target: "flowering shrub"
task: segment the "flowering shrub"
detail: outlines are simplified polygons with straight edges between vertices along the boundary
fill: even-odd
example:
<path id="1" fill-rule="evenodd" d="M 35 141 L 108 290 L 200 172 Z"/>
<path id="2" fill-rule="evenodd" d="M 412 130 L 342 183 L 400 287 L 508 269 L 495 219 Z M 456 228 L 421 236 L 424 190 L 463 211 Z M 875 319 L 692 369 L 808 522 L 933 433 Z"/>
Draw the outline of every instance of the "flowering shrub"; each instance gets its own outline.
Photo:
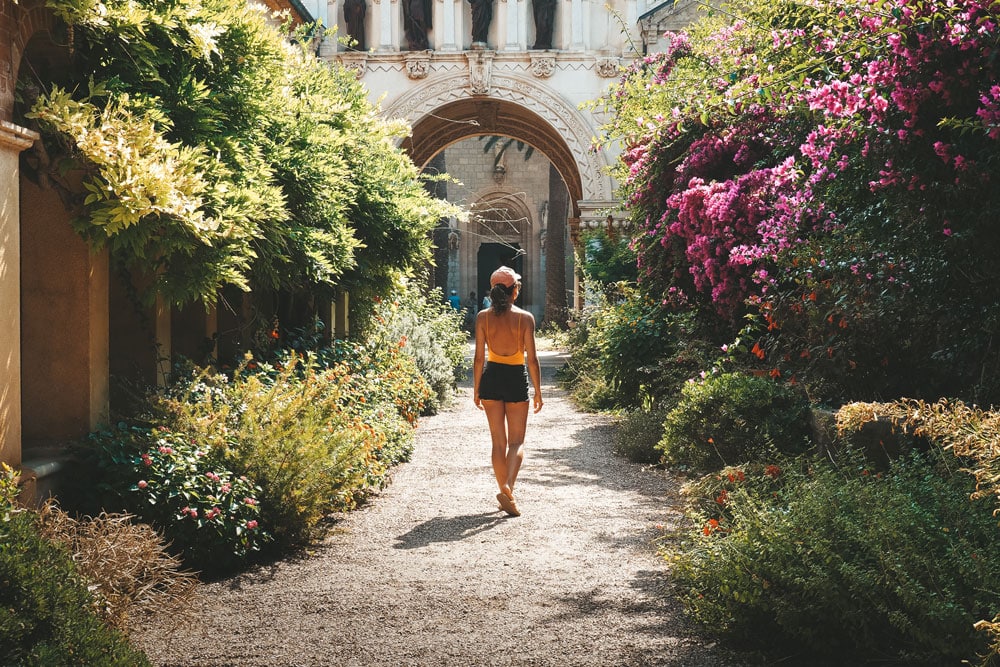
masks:
<path id="1" fill-rule="evenodd" d="M 808 404 L 801 392 L 767 378 L 734 373 L 726 373 L 689 382 L 684 387 L 676 407 L 668 413 L 664 423 L 663 437 L 659 445 L 667 462 L 705 468 L 749 462 L 762 462 L 774 457 L 774 453 L 795 454 L 804 451 L 809 444 Z"/>
<path id="2" fill-rule="evenodd" d="M 219 450 L 205 444 L 199 445 L 187 434 L 168 430 L 165 426 L 151 429 L 120 424 L 115 428 L 92 434 L 88 444 L 105 472 L 98 484 L 109 496 L 118 498 L 125 509 L 158 528 L 190 567 L 206 571 L 223 571 L 239 565 L 271 540 L 271 536 L 260 524 L 259 496 L 262 490 L 243 476 L 237 476 L 226 467 Z"/>
<path id="3" fill-rule="evenodd" d="M 822 459 L 805 465 L 782 466 L 776 482 L 766 479 L 766 469 L 726 469 L 721 491 L 718 478 L 690 490 L 710 492 L 694 499 L 691 524 L 682 543 L 664 553 L 672 563 L 672 575 L 691 614 L 709 629 L 796 663 L 820 662 L 834 654 L 843 664 L 869 664 L 873 661 L 934 665 L 973 660 L 987 649 L 988 637 L 974 630 L 975 621 L 994 616 L 998 604 L 995 592 L 1000 584 L 1000 563 L 994 558 L 1000 539 L 989 503 L 967 501 L 973 485 L 967 476 L 950 472 L 942 463 L 913 455 L 896 461 L 888 472 L 873 475 L 861 457 L 847 456 L 837 467 Z M 779 481 L 777 493 L 761 493 Z"/>
<path id="4" fill-rule="evenodd" d="M 386 466 L 374 458 L 372 451 L 386 440 L 384 435 L 344 406 L 353 402 L 365 403 L 364 393 L 355 393 L 356 381 L 343 364 L 327 368 L 293 354 L 273 364 L 249 361 L 234 371 L 233 378 L 205 373 L 178 384 L 170 394 L 154 402 L 154 413 L 177 428 L 194 434 L 198 441 L 210 445 L 228 468 L 259 485 L 260 521 L 282 548 L 311 538 L 321 519 L 332 510 L 351 508 L 367 490 L 364 481 L 366 474 L 382 479 Z"/>
<path id="5" fill-rule="evenodd" d="M 947 4 L 910 0 L 876 4 L 852 0 L 844 3 L 737 2 L 703 20 L 686 35 L 671 35 L 671 50 L 636 62 L 604 101 L 611 113 L 605 134 L 626 144 L 618 170 L 633 221 L 641 233 L 635 241 L 642 287 L 655 298 L 676 289 L 701 316 L 716 315 L 721 330 L 736 337 L 745 311 L 758 318 L 757 341 L 767 352 L 766 366 L 748 355 L 748 363 L 805 383 L 816 398 L 833 400 L 889 394 L 966 396 L 985 403 L 1000 397 L 1000 353 L 992 343 L 1000 327 L 1000 292 L 990 277 L 1000 272 L 1000 241 L 991 212 L 1000 206 L 994 171 L 1000 152 L 998 120 L 1000 26 L 991 0 L 961 0 Z"/>

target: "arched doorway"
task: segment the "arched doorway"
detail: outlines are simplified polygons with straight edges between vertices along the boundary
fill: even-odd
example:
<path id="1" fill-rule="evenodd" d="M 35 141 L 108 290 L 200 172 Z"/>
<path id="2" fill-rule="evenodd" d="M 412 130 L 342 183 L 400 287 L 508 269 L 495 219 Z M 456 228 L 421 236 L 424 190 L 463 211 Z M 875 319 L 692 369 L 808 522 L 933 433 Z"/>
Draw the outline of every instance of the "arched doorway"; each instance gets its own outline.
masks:
<path id="1" fill-rule="evenodd" d="M 474 215 L 467 223 L 452 221 L 447 266 L 441 281 L 434 283 L 446 293 L 455 290 L 464 295 L 475 291 L 479 300 L 488 289 L 488 272 L 482 265 L 497 259 L 488 244 L 505 245 L 512 262 L 515 257 L 524 280 L 520 306 L 532 312 L 539 322 L 565 323 L 575 284 L 571 238 L 578 223 L 579 203 L 584 195 L 584 186 L 577 158 L 558 129 L 533 110 L 504 100 L 477 97 L 450 102 L 428 113 L 414 124 L 412 136 L 402 143 L 418 166 L 447 172 L 462 185 L 446 187 L 448 200 L 470 207 Z"/>
<path id="2" fill-rule="evenodd" d="M 480 294 L 488 294 L 490 287 L 490 276 L 499 266 L 509 266 L 519 273 L 523 271 L 521 250 L 516 244 L 512 245 L 497 243 L 482 243 L 477 250 L 477 282 Z M 524 306 L 524 298 L 518 300 L 518 306 Z"/>

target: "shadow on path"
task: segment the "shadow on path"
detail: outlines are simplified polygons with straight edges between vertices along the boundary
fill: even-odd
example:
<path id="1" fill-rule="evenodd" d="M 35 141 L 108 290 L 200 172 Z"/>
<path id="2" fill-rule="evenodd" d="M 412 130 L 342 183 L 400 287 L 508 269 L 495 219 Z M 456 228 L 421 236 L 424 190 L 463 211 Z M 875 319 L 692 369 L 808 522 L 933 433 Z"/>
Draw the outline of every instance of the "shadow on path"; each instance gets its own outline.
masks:
<path id="1" fill-rule="evenodd" d="M 476 535 L 493 528 L 504 520 L 504 515 L 498 510 L 494 512 L 448 517 L 435 517 L 416 526 L 396 538 L 397 542 L 393 546 L 397 549 L 414 549 L 428 546 L 433 543 L 456 542 Z"/>

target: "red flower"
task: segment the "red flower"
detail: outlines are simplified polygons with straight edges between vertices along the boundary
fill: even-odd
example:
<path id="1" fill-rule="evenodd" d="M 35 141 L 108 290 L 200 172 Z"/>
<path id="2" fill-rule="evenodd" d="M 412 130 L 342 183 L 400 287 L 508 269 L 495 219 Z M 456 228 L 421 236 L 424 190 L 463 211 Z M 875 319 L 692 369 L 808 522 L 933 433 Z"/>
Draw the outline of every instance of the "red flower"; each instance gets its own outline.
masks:
<path id="1" fill-rule="evenodd" d="M 764 472 L 765 475 L 775 479 L 780 475 L 781 471 L 780 467 L 774 464 L 770 464 L 765 467 Z"/>

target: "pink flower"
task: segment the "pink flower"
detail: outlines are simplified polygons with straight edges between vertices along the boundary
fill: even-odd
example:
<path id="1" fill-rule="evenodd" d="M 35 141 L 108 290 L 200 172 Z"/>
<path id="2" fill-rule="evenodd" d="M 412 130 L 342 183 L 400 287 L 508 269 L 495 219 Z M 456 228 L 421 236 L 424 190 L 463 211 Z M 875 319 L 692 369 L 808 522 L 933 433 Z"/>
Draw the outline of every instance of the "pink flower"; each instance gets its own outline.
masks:
<path id="1" fill-rule="evenodd" d="M 152 464 L 152 460 L 150 456 L 148 454 L 144 453 L 141 457 L 143 464 L 147 466 L 151 466 Z"/>
<path id="2" fill-rule="evenodd" d="M 138 481 L 137 486 L 139 489 L 143 489 L 147 488 L 148 484 L 146 480 L 142 480 Z"/>
<path id="3" fill-rule="evenodd" d="M 246 523 L 248 531 L 249 530 L 253 530 L 257 528 L 259 523 L 255 520 L 251 520 Z"/>
<path id="4" fill-rule="evenodd" d="M 257 504 L 257 501 L 253 498 L 249 497 L 245 497 L 244 502 L 246 505 L 253 506 Z"/>

